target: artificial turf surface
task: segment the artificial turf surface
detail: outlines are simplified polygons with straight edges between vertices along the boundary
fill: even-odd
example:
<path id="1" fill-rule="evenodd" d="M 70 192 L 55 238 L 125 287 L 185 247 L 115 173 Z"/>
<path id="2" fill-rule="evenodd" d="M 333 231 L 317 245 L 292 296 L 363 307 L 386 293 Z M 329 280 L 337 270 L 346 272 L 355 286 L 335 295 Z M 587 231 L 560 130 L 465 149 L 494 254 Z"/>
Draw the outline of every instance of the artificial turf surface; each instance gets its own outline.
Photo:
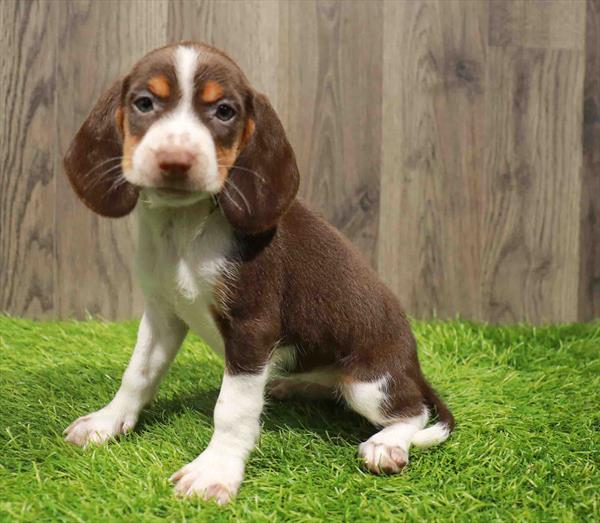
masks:
<path id="1" fill-rule="evenodd" d="M 368 423 L 341 406 L 324 402 L 270 402 L 265 413 L 261 439 L 247 466 L 246 477 L 236 501 L 222 508 L 211 502 L 176 499 L 166 478 L 195 457 L 210 440 L 212 413 L 222 373 L 222 362 L 196 338 L 190 335 L 161 388 L 155 403 L 147 410 L 135 432 L 115 443 L 85 450 L 63 443 L 61 432 L 74 418 L 105 405 L 115 392 L 135 339 L 136 323 L 70 322 L 36 322 L 0 316 L 0 521 L 391 521 L 600 521 L 600 479 L 598 470 L 600 415 L 600 323 L 539 328 L 524 326 L 498 328 L 462 322 L 414 322 L 424 371 L 457 416 L 457 430 L 444 445 L 428 450 L 412 449 L 410 466 L 400 475 L 376 477 L 361 470 L 355 448 L 374 431 Z"/>

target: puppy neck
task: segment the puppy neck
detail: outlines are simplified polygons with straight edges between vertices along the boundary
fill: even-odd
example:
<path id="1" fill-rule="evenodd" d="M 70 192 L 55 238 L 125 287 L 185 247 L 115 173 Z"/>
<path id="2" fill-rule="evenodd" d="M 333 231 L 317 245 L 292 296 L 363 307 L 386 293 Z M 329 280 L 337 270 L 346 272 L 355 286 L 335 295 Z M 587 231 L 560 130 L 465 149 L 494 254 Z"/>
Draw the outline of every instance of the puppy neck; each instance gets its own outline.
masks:
<path id="1" fill-rule="evenodd" d="M 178 236 L 191 240 L 201 234 L 205 228 L 209 219 L 218 212 L 218 208 L 214 200 L 208 195 L 186 205 L 174 205 L 162 204 L 143 190 L 136 209 L 141 229 L 150 229 L 154 232 L 163 235 L 175 230 Z"/>

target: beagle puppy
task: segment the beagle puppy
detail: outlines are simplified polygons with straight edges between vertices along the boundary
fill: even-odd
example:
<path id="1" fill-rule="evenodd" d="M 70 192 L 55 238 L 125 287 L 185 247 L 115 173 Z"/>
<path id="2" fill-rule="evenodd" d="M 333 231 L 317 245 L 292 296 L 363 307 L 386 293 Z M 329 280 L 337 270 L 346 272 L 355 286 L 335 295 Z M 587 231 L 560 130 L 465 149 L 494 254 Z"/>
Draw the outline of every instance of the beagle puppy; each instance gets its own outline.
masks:
<path id="1" fill-rule="evenodd" d="M 337 397 L 380 429 L 357 449 L 367 469 L 376 474 L 399 472 L 407 463 L 410 444 L 425 448 L 445 441 L 454 427 L 453 416 L 424 378 L 419 365 L 414 337 L 399 303 L 346 238 L 295 198 L 300 179 L 294 154 L 278 118 L 266 97 L 253 89 L 239 67 L 224 53 L 203 43 L 185 42 L 151 51 L 101 97 L 74 138 L 63 163 L 75 193 L 94 213 L 118 218 L 136 210 L 139 236 L 134 268 L 145 297 L 145 308 L 133 354 L 114 398 L 104 408 L 75 420 L 65 431 L 67 441 L 78 445 L 99 444 L 133 429 L 144 406 L 150 402 L 190 328 L 199 334 L 225 360 L 225 371 L 214 413 L 214 433 L 207 447 L 197 458 L 170 476 L 177 493 L 226 503 L 235 496 L 243 479 L 245 464 L 258 439 L 265 392 L 282 399 L 293 394 Z M 438 421 L 427 428 L 430 413 L 437 414 Z"/>

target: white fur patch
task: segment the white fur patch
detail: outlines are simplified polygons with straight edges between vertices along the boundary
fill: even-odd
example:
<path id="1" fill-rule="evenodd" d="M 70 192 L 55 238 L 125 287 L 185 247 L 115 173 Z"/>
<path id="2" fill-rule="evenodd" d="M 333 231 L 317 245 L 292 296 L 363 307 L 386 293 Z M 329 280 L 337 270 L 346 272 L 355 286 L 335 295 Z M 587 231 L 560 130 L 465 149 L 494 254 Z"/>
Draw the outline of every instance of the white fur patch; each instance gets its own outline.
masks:
<path id="1" fill-rule="evenodd" d="M 425 427 L 429 418 L 429 411 L 424 406 L 423 413 L 417 416 L 409 417 L 403 419 L 395 422 L 387 426 L 377 433 L 369 438 L 368 442 L 390 446 L 398 446 L 407 452 L 413 439 L 414 435 Z"/>
<path id="2" fill-rule="evenodd" d="M 198 495 L 206 499 L 214 498 L 220 503 L 226 503 L 236 494 L 243 478 L 245 463 L 257 440 L 260 430 L 260 416 L 264 403 L 264 391 L 269 370 L 265 368 L 261 373 L 255 374 L 230 375 L 225 372 L 214 414 L 215 429 L 208 447 L 193 461 L 174 474 L 171 479 L 175 484 L 175 491 L 183 495 Z"/>
<path id="3" fill-rule="evenodd" d="M 342 383 L 340 387 L 343 396 L 351 408 L 366 418 L 372 423 L 376 425 L 385 425 L 388 419 L 384 414 L 382 410 L 386 398 L 385 387 L 389 376 L 385 376 L 377 380 L 368 382 Z"/>
<path id="4" fill-rule="evenodd" d="M 412 444 L 420 448 L 426 448 L 437 445 L 445 441 L 449 437 L 450 433 L 448 426 L 445 423 L 439 422 L 429 427 L 418 431 L 414 436 L 412 440 Z"/>
<path id="5" fill-rule="evenodd" d="M 224 343 L 210 310 L 213 304 L 226 313 L 227 304 L 227 289 L 217 285 L 222 278 L 236 273 L 237 265 L 229 259 L 235 248 L 232 229 L 220 212 L 214 209 L 211 201 L 202 201 L 192 205 L 177 209 L 167 207 L 154 208 L 143 202 L 137 207 L 139 235 L 139 242 L 136 257 L 136 272 L 147 299 L 161 301 L 165 308 L 172 310 L 196 333 L 201 337 L 218 353 L 224 354 Z"/>
<path id="6" fill-rule="evenodd" d="M 175 51 L 175 66 L 177 78 L 182 94 L 182 99 L 180 107 L 184 110 L 191 110 L 194 90 L 194 77 L 198 64 L 199 54 L 195 48 L 189 46 L 179 45 Z"/>
<path id="7" fill-rule="evenodd" d="M 199 294 L 198 282 L 195 277 L 193 270 L 186 259 L 180 259 L 178 262 L 176 272 L 176 277 L 177 287 L 183 296 L 189 300 L 194 300 Z"/>
<path id="8" fill-rule="evenodd" d="M 255 374 L 230 375 L 225 371 L 214 414 L 215 430 L 209 446 L 213 451 L 232 452 L 246 457 L 253 448 L 260 430 L 259 419 L 264 403 L 264 391 L 268 375 L 268 370 L 266 367 L 262 372 Z"/>

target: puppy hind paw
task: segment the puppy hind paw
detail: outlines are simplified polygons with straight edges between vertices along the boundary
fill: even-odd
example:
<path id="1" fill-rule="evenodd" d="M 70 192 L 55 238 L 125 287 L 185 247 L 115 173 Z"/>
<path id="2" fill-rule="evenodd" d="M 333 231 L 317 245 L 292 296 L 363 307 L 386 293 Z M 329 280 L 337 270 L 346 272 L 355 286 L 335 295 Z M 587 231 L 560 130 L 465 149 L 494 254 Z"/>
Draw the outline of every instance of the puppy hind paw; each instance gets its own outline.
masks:
<path id="1" fill-rule="evenodd" d="M 367 441 L 359 445 L 359 456 L 363 459 L 364 465 L 369 471 L 375 474 L 393 474 L 401 472 L 404 467 L 408 464 L 408 452 L 398 446 L 393 446 L 385 444 Z"/>

